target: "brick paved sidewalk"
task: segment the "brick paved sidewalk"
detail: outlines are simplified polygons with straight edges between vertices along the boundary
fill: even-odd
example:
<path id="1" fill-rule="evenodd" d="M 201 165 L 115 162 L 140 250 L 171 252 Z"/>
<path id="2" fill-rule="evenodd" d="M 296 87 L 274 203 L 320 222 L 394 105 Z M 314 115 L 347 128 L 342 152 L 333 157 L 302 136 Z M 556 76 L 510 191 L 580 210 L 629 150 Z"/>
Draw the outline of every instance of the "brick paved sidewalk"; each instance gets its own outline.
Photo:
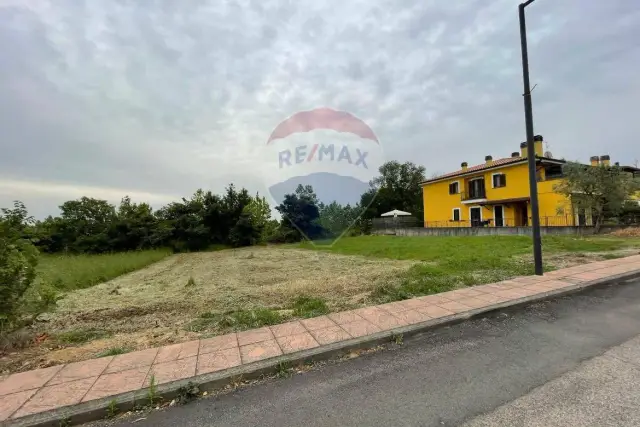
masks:
<path id="1" fill-rule="evenodd" d="M 593 263 L 555 271 L 540 277 L 534 276 L 520 277 L 510 280 L 339 313 L 189 342 L 14 374 L 0 379 L 0 421 L 12 420 L 42 412 L 146 388 L 153 377 L 157 385 L 194 377 L 196 383 L 200 375 L 217 372 L 286 354 L 328 345 L 437 319 L 446 322 L 447 317 L 510 302 L 616 276 L 640 271 L 640 254 L 630 257 Z"/>

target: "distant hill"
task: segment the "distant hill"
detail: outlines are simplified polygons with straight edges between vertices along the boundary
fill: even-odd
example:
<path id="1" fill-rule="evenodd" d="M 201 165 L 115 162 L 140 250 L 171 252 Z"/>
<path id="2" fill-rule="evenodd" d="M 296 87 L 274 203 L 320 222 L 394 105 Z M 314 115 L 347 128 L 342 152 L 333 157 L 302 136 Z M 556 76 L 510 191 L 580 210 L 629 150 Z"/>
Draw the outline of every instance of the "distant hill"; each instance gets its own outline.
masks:
<path id="1" fill-rule="evenodd" d="M 334 201 L 342 205 L 350 204 L 352 206 L 360 202 L 361 195 L 370 188 L 368 182 L 363 182 L 355 178 L 347 176 L 342 176 L 325 172 L 320 172 L 305 176 L 293 177 L 281 183 L 276 184 L 270 187 L 269 190 L 274 199 L 279 203 L 283 201 L 285 195 L 295 193 L 295 189 L 300 185 L 311 185 L 319 200 L 325 204 L 329 204 Z"/>

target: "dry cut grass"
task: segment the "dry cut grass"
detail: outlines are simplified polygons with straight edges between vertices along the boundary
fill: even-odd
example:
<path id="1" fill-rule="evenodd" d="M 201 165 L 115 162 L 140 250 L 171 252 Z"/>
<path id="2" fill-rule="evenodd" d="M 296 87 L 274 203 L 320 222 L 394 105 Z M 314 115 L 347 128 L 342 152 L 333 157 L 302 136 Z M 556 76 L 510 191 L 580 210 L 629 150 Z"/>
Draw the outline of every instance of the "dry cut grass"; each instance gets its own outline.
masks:
<path id="1" fill-rule="evenodd" d="M 36 367 L 85 359 L 111 353 L 116 349 L 135 350 L 208 336 L 222 332 L 215 327 L 198 329 L 189 327 L 195 322 L 238 310 L 258 310 L 270 309 L 285 318 L 296 317 L 296 303 L 302 296 L 315 298 L 325 303 L 331 311 L 351 308 L 363 304 L 372 290 L 382 283 L 393 283 L 418 261 L 368 258 L 281 247 L 254 247 L 234 250 L 173 255 L 147 267 L 86 289 L 78 289 L 68 293 L 58 302 L 56 311 L 45 316 L 47 321 L 37 325 L 40 333 L 48 333 L 51 352 L 41 346 L 29 349 L 0 361 L 0 370 L 32 369 Z"/>

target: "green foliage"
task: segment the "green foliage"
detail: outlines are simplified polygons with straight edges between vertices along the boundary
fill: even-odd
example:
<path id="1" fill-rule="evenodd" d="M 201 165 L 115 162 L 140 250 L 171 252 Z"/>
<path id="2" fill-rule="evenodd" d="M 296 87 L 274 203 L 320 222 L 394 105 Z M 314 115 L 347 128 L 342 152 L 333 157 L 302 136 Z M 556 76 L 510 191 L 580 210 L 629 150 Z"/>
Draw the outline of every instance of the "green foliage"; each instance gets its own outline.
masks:
<path id="1" fill-rule="evenodd" d="M 330 311 L 326 303 L 323 299 L 315 297 L 311 297 L 301 296 L 296 299 L 293 305 L 293 312 L 294 316 L 299 317 L 309 318 L 319 316 L 330 312 Z"/>
<path id="2" fill-rule="evenodd" d="M 103 357 L 114 356 L 122 354 L 125 354 L 131 351 L 130 349 L 122 347 L 114 347 L 106 350 L 97 354 L 96 357 L 100 358 Z"/>
<path id="3" fill-rule="evenodd" d="M 554 186 L 554 190 L 570 198 L 575 209 L 591 212 L 597 232 L 606 216 L 616 216 L 622 212 L 626 201 L 630 199 L 634 193 L 640 189 L 640 182 L 619 166 L 589 166 L 578 163 L 569 162 L 563 166 L 564 179 Z"/>
<path id="4" fill-rule="evenodd" d="M 262 237 L 262 231 L 264 226 L 256 223 L 256 219 L 248 213 L 243 212 L 237 222 L 230 231 L 229 238 L 230 242 L 234 247 L 251 246 L 260 242 Z"/>
<path id="5" fill-rule="evenodd" d="M 276 209 L 282 215 L 281 228 L 281 236 L 289 242 L 295 241 L 299 241 L 305 238 L 314 239 L 322 237 L 323 233 L 322 227 L 319 223 L 319 203 L 313 189 L 310 185 L 305 186 L 299 185 L 294 194 L 286 194 L 284 200 Z"/>
<path id="6" fill-rule="evenodd" d="M 363 215 L 364 220 L 379 217 L 382 213 L 397 209 L 409 212 L 416 218 L 423 218 L 423 198 L 420 183 L 425 180 L 425 168 L 410 162 L 400 163 L 396 161 L 388 161 L 379 168 L 380 175 L 371 181 L 371 190 L 361 196 L 360 206 L 368 207 Z"/>
<path id="7" fill-rule="evenodd" d="M 287 318 L 276 311 L 265 308 L 258 308 L 249 310 L 241 310 L 224 313 L 204 313 L 190 324 L 187 329 L 193 331 L 198 332 L 210 329 L 219 330 L 242 330 L 277 324 L 281 322 Z"/>
<path id="8" fill-rule="evenodd" d="M 360 210 L 359 206 L 351 207 L 350 205 L 342 206 L 334 201 L 329 205 L 320 204 L 319 209 L 319 222 L 326 236 L 338 237 L 350 228 L 356 225 Z"/>
<path id="9" fill-rule="evenodd" d="M 176 404 L 183 405 L 197 398 L 200 390 L 197 385 L 190 381 L 186 386 L 180 387 L 177 391 Z"/>
<path id="10" fill-rule="evenodd" d="M 149 405 L 153 405 L 155 403 L 160 400 L 160 396 L 158 395 L 157 386 L 155 378 L 155 375 L 152 374 L 150 380 L 149 389 L 148 387 L 147 396 L 149 404 Z"/>
<path id="11" fill-rule="evenodd" d="M 118 410 L 117 403 L 115 399 L 112 399 L 109 403 L 109 404 L 106 411 L 107 413 L 106 415 L 108 419 L 114 418 L 118 414 Z"/>
<path id="12" fill-rule="evenodd" d="M 21 303 L 21 299 L 35 278 L 38 258 L 38 252 L 34 245 L 24 237 L 26 229 L 33 220 L 27 215 L 27 211 L 22 203 L 15 201 L 13 209 L 2 209 L 0 217 L 0 331 L 11 328 L 14 324 L 18 315 L 17 311 Z"/>
<path id="13" fill-rule="evenodd" d="M 277 364 L 275 372 L 277 378 L 287 378 L 291 376 L 293 370 L 290 363 L 288 362 L 284 362 L 284 361 Z"/>
<path id="14" fill-rule="evenodd" d="M 73 330 L 61 333 L 56 336 L 57 340 L 62 343 L 69 344 L 80 344 L 109 336 L 109 333 L 105 331 L 93 329 L 83 329 L 79 330 Z"/>

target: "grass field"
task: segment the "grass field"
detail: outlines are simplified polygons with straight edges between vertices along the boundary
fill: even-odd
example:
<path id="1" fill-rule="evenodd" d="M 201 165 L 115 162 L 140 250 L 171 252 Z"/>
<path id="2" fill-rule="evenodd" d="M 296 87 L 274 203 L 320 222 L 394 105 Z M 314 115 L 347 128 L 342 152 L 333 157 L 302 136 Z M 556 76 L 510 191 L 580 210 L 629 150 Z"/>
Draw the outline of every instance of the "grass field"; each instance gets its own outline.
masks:
<path id="1" fill-rule="evenodd" d="M 501 280 L 532 273 L 531 238 L 516 236 L 469 237 L 425 237 L 363 236 L 343 239 L 331 247 L 316 248 L 307 244 L 258 247 L 173 255 L 160 251 L 94 256 L 44 256 L 39 269 L 38 283 L 50 283 L 63 293 L 56 309 L 34 324 L 32 333 L 46 337 L 42 343 L 12 354 L 0 355 L 0 372 L 28 369 L 140 349 L 287 321 L 294 318 L 311 317 L 325 313 Z M 593 238 L 551 237 L 543 240 L 546 268 L 550 269 L 638 253 L 640 238 L 597 237 Z"/>
<path id="2" fill-rule="evenodd" d="M 157 249 L 142 251 L 96 255 L 55 255 L 41 254 L 38 265 L 38 281 L 46 283 L 61 291 L 71 291 L 77 289 L 87 288 L 112 279 L 127 273 L 135 271 L 161 260 L 172 253 L 167 250 Z"/>
<path id="3" fill-rule="evenodd" d="M 304 248 L 348 255 L 356 255 L 402 260 L 410 259 L 422 261 L 403 275 L 399 284 L 383 284 L 372 291 L 372 299 L 378 302 L 394 301 L 416 296 L 442 292 L 460 287 L 501 281 L 515 276 L 533 274 L 531 237 L 525 236 L 445 237 L 429 237 L 362 236 L 338 240 L 332 247 L 313 246 L 308 243 L 300 244 Z M 640 239 L 609 237 L 546 236 L 543 240 L 543 254 L 546 259 L 545 271 L 610 257 L 622 256 L 628 251 L 636 251 L 640 244 Z"/>

